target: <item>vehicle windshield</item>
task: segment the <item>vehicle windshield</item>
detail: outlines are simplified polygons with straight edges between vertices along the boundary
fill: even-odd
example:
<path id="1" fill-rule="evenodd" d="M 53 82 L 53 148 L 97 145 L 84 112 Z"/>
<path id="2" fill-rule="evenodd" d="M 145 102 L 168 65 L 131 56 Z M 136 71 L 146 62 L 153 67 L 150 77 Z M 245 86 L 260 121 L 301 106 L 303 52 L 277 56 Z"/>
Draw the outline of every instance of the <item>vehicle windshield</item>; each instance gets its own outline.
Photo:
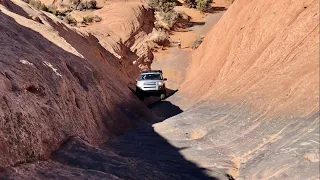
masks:
<path id="1" fill-rule="evenodd" d="M 161 74 L 141 74 L 141 77 L 140 75 L 139 80 L 162 80 L 162 78 Z"/>

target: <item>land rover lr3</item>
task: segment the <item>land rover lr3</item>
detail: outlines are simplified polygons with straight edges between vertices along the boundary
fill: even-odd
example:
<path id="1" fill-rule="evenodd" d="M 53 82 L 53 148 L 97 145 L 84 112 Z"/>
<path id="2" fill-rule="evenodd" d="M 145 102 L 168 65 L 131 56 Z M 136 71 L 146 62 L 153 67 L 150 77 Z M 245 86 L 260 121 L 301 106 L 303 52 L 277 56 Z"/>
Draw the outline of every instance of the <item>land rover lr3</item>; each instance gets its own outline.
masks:
<path id="1" fill-rule="evenodd" d="M 161 100 L 165 99 L 166 97 L 166 92 L 165 81 L 167 81 L 167 79 L 165 78 L 163 78 L 163 74 L 161 70 L 152 70 L 150 71 L 143 71 L 140 75 L 138 79 L 136 81 L 136 93 L 140 100 L 142 100 L 145 98 L 143 97 L 154 96 L 160 96 Z"/>

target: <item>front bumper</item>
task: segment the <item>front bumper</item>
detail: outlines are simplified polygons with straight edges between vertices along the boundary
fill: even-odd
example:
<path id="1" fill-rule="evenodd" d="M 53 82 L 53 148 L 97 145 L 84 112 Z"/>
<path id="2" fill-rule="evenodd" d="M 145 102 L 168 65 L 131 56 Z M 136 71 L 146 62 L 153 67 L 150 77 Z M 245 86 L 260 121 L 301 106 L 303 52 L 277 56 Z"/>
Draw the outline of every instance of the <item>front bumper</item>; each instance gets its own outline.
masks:
<path id="1" fill-rule="evenodd" d="M 160 86 L 159 85 L 158 90 L 151 90 L 143 89 L 139 87 L 136 87 L 136 91 L 140 91 L 141 92 L 145 95 L 158 95 L 162 94 L 166 92 L 165 86 Z"/>

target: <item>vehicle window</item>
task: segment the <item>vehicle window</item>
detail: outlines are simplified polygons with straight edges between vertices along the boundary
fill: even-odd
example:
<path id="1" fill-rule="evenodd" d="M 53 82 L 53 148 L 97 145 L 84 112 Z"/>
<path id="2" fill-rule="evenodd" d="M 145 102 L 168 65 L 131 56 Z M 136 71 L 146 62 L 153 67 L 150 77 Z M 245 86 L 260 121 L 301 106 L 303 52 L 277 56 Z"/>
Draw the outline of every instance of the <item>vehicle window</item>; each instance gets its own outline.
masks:
<path id="1" fill-rule="evenodd" d="M 161 74 L 142 74 L 139 78 L 139 80 L 162 80 L 162 78 Z"/>

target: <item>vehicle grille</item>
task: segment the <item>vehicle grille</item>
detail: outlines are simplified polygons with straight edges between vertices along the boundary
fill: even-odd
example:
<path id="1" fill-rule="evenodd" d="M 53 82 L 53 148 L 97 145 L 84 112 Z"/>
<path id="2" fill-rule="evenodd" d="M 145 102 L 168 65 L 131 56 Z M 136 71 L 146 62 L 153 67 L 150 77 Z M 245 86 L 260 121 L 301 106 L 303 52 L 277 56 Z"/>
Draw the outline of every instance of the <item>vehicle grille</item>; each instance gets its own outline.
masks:
<path id="1" fill-rule="evenodd" d="M 144 88 L 156 88 L 157 86 L 156 87 L 156 82 L 147 82 L 143 84 L 144 86 Z"/>
<path id="2" fill-rule="evenodd" d="M 147 82 L 145 83 L 143 84 L 145 85 L 156 85 L 156 82 Z"/>

